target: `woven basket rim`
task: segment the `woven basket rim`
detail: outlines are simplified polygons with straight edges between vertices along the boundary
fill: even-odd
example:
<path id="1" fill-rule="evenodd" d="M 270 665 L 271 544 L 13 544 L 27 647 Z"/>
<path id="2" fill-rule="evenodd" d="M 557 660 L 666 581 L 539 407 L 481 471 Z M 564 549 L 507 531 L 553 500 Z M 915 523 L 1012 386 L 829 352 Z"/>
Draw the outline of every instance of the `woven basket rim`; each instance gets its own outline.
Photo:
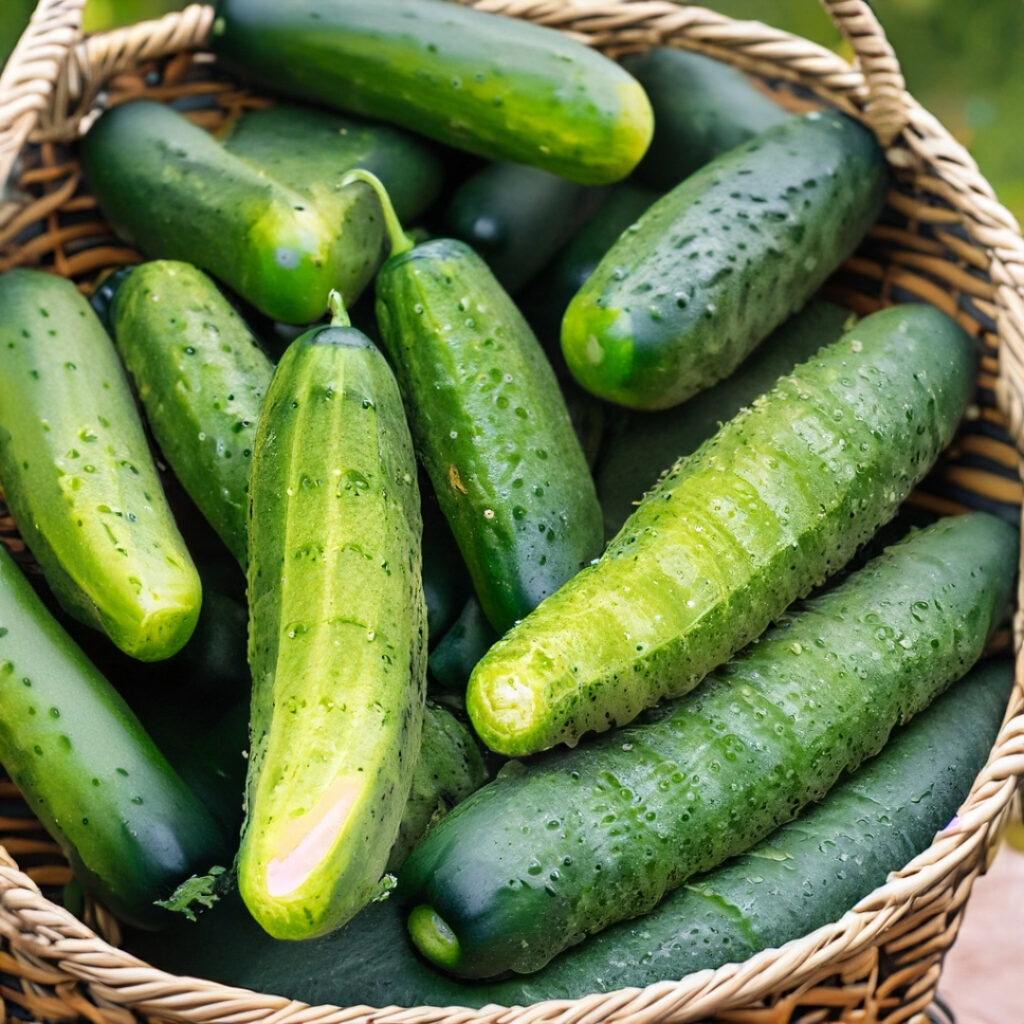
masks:
<path id="1" fill-rule="evenodd" d="M 895 922 L 927 905 L 930 888 L 972 858 L 978 859 L 1005 813 L 1024 767 L 1024 655 L 1018 652 L 1015 684 L 1001 731 L 955 822 L 926 849 L 839 919 L 777 949 L 766 949 L 745 961 L 636 989 L 540 1003 L 523 1009 L 432 1007 L 341 1010 L 329 1005 L 313 1007 L 292 1000 L 164 972 L 103 941 L 68 912 L 47 901 L 0 847 L 0 933 L 26 954 L 91 984 L 95 994 L 112 1003 L 180 1019 L 371 1020 L 400 1022 L 459 1021 L 694 1020 L 765 997 L 780 984 L 813 980 L 864 951 Z M 661 0 L 610 0 L 601 4 L 547 0 L 459 0 L 484 10 L 526 18 L 569 31 L 600 47 L 619 52 L 662 44 L 670 32 L 672 44 L 707 54 L 750 71 L 798 82 L 881 133 L 891 165 L 925 176 L 959 214 L 988 261 L 988 275 L 995 286 L 1000 358 L 998 397 L 1019 448 L 1024 440 L 1024 243 L 1014 220 L 1001 206 L 969 155 L 905 90 L 896 60 L 863 0 L 822 0 L 857 52 L 872 81 L 830 51 L 786 32 Z M 71 105 L 78 120 L 112 72 L 150 55 L 157 36 L 171 52 L 200 44 L 210 21 L 209 8 L 196 7 L 161 20 L 97 35 L 79 44 L 53 84 L 58 109 L 43 117 L 42 135 L 66 134 L 71 126 L 65 111 Z M 1015 617 L 1015 649 L 1020 650 L 1021 592 Z M 965 877 L 968 888 L 978 870 L 976 865 Z M 0 94 L 0 132 L 5 99 Z"/>

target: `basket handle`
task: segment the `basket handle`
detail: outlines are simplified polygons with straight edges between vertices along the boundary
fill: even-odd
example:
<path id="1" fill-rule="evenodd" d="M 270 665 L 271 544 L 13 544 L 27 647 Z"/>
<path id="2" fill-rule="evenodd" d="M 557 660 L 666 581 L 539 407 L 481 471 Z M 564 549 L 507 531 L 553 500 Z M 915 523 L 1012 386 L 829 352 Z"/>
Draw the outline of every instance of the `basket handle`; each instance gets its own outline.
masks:
<path id="1" fill-rule="evenodd" d="M 881 25 L 866 0 L 821 0 L 826 12 L 855 52 L 860 69 L 864 77 L 868 98 L 863 110 L 864 118 L 884 146 L 889 146 L 908 124 L 910 117 L 909 99 L 900 65 Z"/>
<path id="2" fill-rule="evenodd" d="M 16 45 L 0 75 L 0 192 L 6 192 L 6 185 L 18 155 L 46 108 L 50 105 L 56 82 L 71 50 L 81 33 L 82 13 L 86 0 L 39 0 L 29 24 Z M 0 196 L 1 208 L 8 205 L 7 196 Z"/>

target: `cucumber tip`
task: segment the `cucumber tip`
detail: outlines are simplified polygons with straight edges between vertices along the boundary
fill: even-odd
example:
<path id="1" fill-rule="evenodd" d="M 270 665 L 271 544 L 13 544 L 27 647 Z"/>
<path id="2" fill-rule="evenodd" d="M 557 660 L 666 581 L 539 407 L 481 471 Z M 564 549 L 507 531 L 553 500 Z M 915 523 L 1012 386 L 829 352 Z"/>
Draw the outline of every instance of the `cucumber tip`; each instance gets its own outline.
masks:
<path id="1" fill-rule="evenodd" d="M 459 941 L 447 922 L 429 904 L 419 904 L 410 911 L 407 921 L 407 928 L 414 945 L 429 960 L 440 967 L 450 969 L 455 968 L 459 963 L 461 952 Z"/>

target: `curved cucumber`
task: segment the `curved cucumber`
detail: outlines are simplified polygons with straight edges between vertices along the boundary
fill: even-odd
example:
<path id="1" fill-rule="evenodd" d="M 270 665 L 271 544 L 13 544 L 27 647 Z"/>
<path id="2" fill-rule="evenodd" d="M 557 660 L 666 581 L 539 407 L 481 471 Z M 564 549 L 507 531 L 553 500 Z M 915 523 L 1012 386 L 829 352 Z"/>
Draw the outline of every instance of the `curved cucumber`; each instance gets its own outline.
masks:
<path id="1" fill-rule="evenodd" d="M 300 325 L 323 315 L 329 290 L 339 288 L 346 302 L 353 302 L 372 275 L 382 253 L 382 223 L 378 204 L 366 186 L 354 184 L 349 213 L 341 225 L 325 219 L 302 193 L 278 182 L 227 151 L 206 132 L 161 103 L 138 101 L 111 108 L 99 118 L 81 142 L 81 157 L 89 185 L 115 230 L 149 256 L 183 260 L 207 270 L 272 319 Z"/>
<path id="2" fill-rule="evenodd" d="M 509 970 L 534 972 L 561 950 L 615 922 L 643 914 L 688 878 L 744 851 L 827 792 L 841 775 L 881 749 L 892 729 L 924 708 L 979 657 L 1010 596 L 1019 541 L 1012 527 L 982 512 L 944 520 L 911 535 L 835 588 L 787 616 L 732 662 L 716 671 L 694 695 L 651 712 L 642 722 L 523 766 L 483 788 L 440 824 L 405 863 L 398 893 L 411 908 L 410 935 L 427 958 L 461 976 L 488 977 Z"/>
<path id="3" fill-rule="evenodd" d="M 367 215 L 364 189 L 341 187 L 340 179 L 356 166 L 374 173 L 384 184 L 402 220 L 412 220 L 420 216 L 439 195 L 443 178 L 441 161 L 434 148 L 422 138 L 385 124 L 375 124 L 304 106 L 282 103 L 264 110 L 247 110 L 231 123 L 223 139 L 224 149 L 307 197 L 325 221 L 347 233 L 350 219 Z M 375 268 L 380 249 L 375 253 L 366 250 L 370 273 Z"/>
<path id="4" fill-rule="evenodd" d="M 790 116 L 784 108 L 760 91 L 738 69 L 706 56 L 673 48 L 655 48 L 645 53 L 628 55 L 622 59 L 622 66 L 639 81 L 651 101 L 656 127 L 650 147 L 636 170 L 637 177 L 653 188 L 669 189 L 721 153 L 733 148 Z"/>
<path id="5" fill-rule="evenodd" d="M 838 113 L 814 113 L 782 123 L 713 161 L 663 197 L 609 251 L 567 309 L 562 328 L 562 348 L 570 369 L 581 385 L 598 396 L 633 408 L 669 408 L 727 375 L 776 326 L 803 305 L 829 275 L 853 250 L 883 207 L 886 177 L 884 155 L 869 130 Z"/>
<path id="6" fill-rule="evenodd" d="M 411 427 L 423 461 L 467 565 L 482 607 L 495 628 L 503 632 L 599 554 L 601 545 L 600 512 L 593 483 L 554 375 L 528 325 L 481 259 L 460 241 L 435 239 L 389 257 L 376 280 L 377 309 L 382 338 L 407 402 Z"/>
<path id="7" fill-rule="evenodd" d="M 283 93 L 389 121 L 481 156 L 529 164 L 584 184 L 603 184 L 626 176 L 644 154 L 653 130 L 650 105 L 641 87 L 613 61 L 554 30 L 433 0 L 347 0 L 343 5 L 327 0 L 219 0 L 211 43 L 221 62 Z"/>
<path id="8" fill-rule="evenodd" d="M 259 924 L 278 938 L 305 938 L 340 926 L 370 898 L 387 862 L 410 788 L 422 721 L 426 663 L 425 610 L 420 575 L 421 529 L 415 460 L 396 383 L 382 355 L 363 334 L 347 326 L 314 327 L 292 343 L 277 367 L 261 413 L 253 457 L 248 579 L 250 608 L 249 658 L 253 676 L 252 741 L 247 782 L 247 815 L 238 862 L 239 889 Z"/>
<path id="9" fill-rule="evenodd" d="M 631 720 L 643 708 L 691 689 L 703 675 L 759 634 L 781 611 L 841 566 L 891 516 L 950 439 L 973 391 L 974 343 L 953 320 L 928 305 L 882 309 L 803 364 L 730 422 L 691 456 L 680 461 L 643 500 L 596 565 L 588 567 L 497 643 L 473 671 L 466 704 L 476 730 L 488 747 L 512 756 L 532 752 Z"/>
<path id="10" fill-rule="evenodd" d="M 1012 681 L 1012 666 L 998 662 L 980 665 L 891 739 L 882 751 L 793 822 L 782 827 L 744 855 L 674 891 L 651 914 L 613 926 L 560 955 L 539 972 L 488 983 L 463 983 L 432 970 L 408 948 L 403 916 L 395 900 L 371 904 L 339 932 L 300 946 L 275 942 L 258 929 L 236 899 L 225 899 L 188 929 L 179 927 L 159 937 L 127 936 L 130 951 L 177 974 L 199 974 L 225 984 L 269 990 L 292 999 L 349 1006 L 522 1006 L 547 999 L 570 998 L 673 979 L 748 957 L 763 948 L 779 946 L 837 918 L 930 843 L 934 834 L 948 824 L 986 760 L 1004 712 Z"/>
<path id="11" fill-rule="evenodd" d="M 773 386 L 781 376 L 828 344 L 838 339 L 854 318 L 849 311 L 825 302 L 814 302 L 777 329 L 731 376 L 670 410 L 648 413 L 620 410 L 595 472 L 595 480 L 604 516 L 606 538 L 617 533 L 643 496 L 678 459 L 690 454 L 744 407 Z"/>
<path id="12" fill-rule="evenodd" d="M 152 901 L 167 897 L 183 879 L 231 857 L 225 839 L 214 820 L 161 755 L 133 713 L 48 612 L 4 548 L 0 544 L 0 761 L 35 813 L 66 854 L 81 884 L 117 915 L 143 928 L 167 923 L 167 918 Z"/>
<path id="13" fill-rule="evenodd" d="M 169 657 L 186 642 L 196 623 L 201 601 L 201 582 L 167 505 L 123 370 L 111 342 L 86 301 L 70 281 L 45 272 L 18 269 L 0 275 L 0 480 L 18 527 L 64 608 L 84 622 L 102 630 L 125 652 L 144 661 Z"/>
<path id="14" fill-rule="evenodd" d="M 274 369 L 250 330 L 206 275 L 189 264 L 172 261 L 156 261 L 138 266 L 119 287 L 111 309 L 116 346 L 134 382 L 157 443 L 179 481 L 240 563 L 245 564 L 249 477 L 252 447 L 261 404 Z"/>
<path id="15" fill-rule="evenodd" d="M 461 185 L 454 194 L 445 214 L 446 233 L 464 242 L 483 258 L 503 287 L 514 294 L 535 277 L 547 264 L 559 247 L 596 208 L 605 194 L 603 190 L 579 185 L 537 168 L 508 162 L 490 164 Z"/>

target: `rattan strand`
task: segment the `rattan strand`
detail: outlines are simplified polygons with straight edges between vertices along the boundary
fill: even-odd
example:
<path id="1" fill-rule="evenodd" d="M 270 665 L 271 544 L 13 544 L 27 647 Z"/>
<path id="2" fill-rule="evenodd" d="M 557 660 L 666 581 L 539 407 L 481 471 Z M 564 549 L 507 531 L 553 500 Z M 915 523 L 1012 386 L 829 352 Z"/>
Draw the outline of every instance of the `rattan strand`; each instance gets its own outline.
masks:
<path id="1" fill-rule="evenodd" d="M 1009 711 L 1014 712 L 964 807 L 957 826 L 841 920 L 777 951 L 674 983 L 509 1011 L 310 1009 L 294 1002 L 158 972 L 95 938 L 87 927 L 43 899 L 29 877 L 9 867 L 0 868 L 0 929 L 39 995 L 31 1007 L 37 1018 L 81 1013 L 95 1020 L 129 1021 L 135 1017 L 107 1005 L 125 1002 L 139 1011 L 192 1020 L 484 1021 L 695 1020 L 715 1013 L 720 1020 L 786 1022 L 803 1007 L 835 1007 L 850 1021 L 884 1020 L 889 1024 L 919 1016 L 935 988 L 942 954 L 952 941 L 971 882 L 984 861 L 984 848 L 1007 810 L 1009 792 L 1024 769 L 1024 697 L 1019 677 Z M 869 122 L 892 146 L 888 154 L 900 181 L 949 205 L 894 193 L 890 206 L 907 214 L 908 228 L 881 225 L 874 235 L 903 241 L 897 262 L 862 259 L 853 269 L 876 281 L 883 302 L 899 288 L 951 309 L 977 334 L 982 325 L 957 308 L 949 290 L 970 297 L 978 311 L 996 320 L 1000 356 L 997 382 L 989 365 L 985 388 L 995 385 L 1016 437 L 1021 437 L 1021 351 L 1024 346 L 1024 300 L 1020 297 L 1024 259 L 1017 229 L 965 152 L 905 92 L 895 59 L 865 4 L 848 0 L 825 3 L 851 42 L 869 82 L 827 50 L 753 23 L 736 23 L 707 11 L 656 2 L 578 5 L 500 0 L 482 0 L 477 6 L 552 24 L 612 53 L 664 44 L 696 49 L 751 70 L 798 83 Z M 196 8 L 187 14 L 80 43 L 63 76 L 37 138 L 68 134 L 113 73 L 172 48 L 202 46 L 208 9 Z M 53 255 L 55 269 L 78 276 L 103 263 L 73 263 L 64 252 L 64 240 L 45 240 L 25 261 Z M 72 169 L 46 217 L 52 220 L 70 201 L 77 182 Z M 847 287 L 851 307 L 873 307 L 879 302 Z M 879 958 L 883 944 L 886 958 L 901 967 L 882 978 Z M 942 225 L 968 227 L 971 240 L 937 230 Z M 90 1001 L 72 984 L 73 977 L 89 982 Z M 117 249 L 102 255 L 113 263 L 133 256 Z M 968 274 L 967 266 L 988 271 L 988 282 Z M 800 1020 L 834 1019 L 826 1008 Z M 43 170 L 59 183 L 60 171 Z"/>

